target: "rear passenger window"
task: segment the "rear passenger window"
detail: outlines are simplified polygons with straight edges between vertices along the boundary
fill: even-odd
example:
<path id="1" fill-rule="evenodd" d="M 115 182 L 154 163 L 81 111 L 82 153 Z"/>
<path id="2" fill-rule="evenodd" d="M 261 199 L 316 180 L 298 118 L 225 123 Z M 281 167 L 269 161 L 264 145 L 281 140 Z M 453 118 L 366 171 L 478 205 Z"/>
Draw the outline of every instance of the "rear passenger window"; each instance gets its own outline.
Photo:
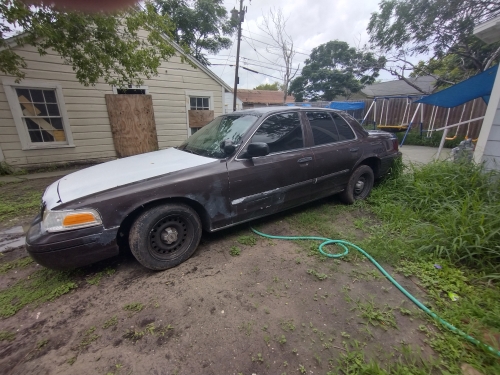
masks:
<path id="1" fill-rule="evenodd" d="M 339 135 L 336 128 L 335 124 L 330 116 L 327 112 L 306 112 L 307 117 L 311 126 L 312 131 L 315 145 L 320 145 L 339 141 Z"/>
<path id="2" fill-rule="evenodd" d="M 336 124 L 339 136 L 339 140 L 341 141 L 353 139 L 355 138 L 355 135 L 348 123 L 339 115 L 337 113 L 333 113 L 331 114 L 334 119 L 335 123 Z"/>
<path id="3" fill-rule="evenodd" d="M 267 143 L 270 149 L 270 153 L 274 153 L 303 148 L 304 144 L 301 123 L 297 112 L 287 112 L 271 116 L 262 123 L 257 131 L 251 138 L 250 143 L 259 142 Z"/>

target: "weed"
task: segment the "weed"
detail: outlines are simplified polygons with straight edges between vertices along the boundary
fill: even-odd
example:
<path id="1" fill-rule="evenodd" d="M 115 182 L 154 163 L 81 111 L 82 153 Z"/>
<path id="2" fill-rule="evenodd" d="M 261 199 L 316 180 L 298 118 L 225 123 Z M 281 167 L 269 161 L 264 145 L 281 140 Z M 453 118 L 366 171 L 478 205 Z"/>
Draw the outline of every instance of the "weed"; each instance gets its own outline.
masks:
<path id="1" fill-rule="evenodd" d="M 46 269 L 41 269 L 33 273 L 25 279 L 19 281 L 9 288 L 0 291 L 0 317 L 8 317 L 15 314 L 26 305 L 33 304 L 38 305 L 47 301 L 52 301 L 76 288 L 77 284 L 73 281 L 71 272 L 63 272 Z"/>
<path id="2" fill-rule="evenodd" d="M 246 322 L 248 323 L 243 322 L 239 327 L 239 329 L 241 332 L 245 332 L 246 337 L 247 336 L 250 336 L 253 330 L 252 327 L 253 327 L 253 323 L 251 322 Z"/>
<path id="3" fill-rule="evenodd" d="M 316 361 L 319 367 L 321 364 L 321 358 L 318 354 L 314 354 L 314 358 Z"/>
<path id="4" fill-rule="evenodd" d="M 304 366 L 300 364 L 299 365 L 299 372 L 302 374 L 306 374 L 307 371 L 306 370 Z"/>
<path id="5" fill-rule="evenodd" d="M 15 339 L 16 335 L 16 333 L 14 333 L 7 331 L 0 331 L 0 342 L 5 341 L 12 341 Z"/>
<path id="6" fill-rule="evenodd" d="M 20 215 L 33 215 L 39 210 L 42 192 L 22 191 L 15 195 L 9 195 L 8 199 L 3 199 L 0 202 L 0 221 L 8 220 Z"/>
<path id="7" fill-rule="evenodd" d="M 264 337 L 264 341 L 265 341 L 267 345 L 269 345 L 271 338 L 270 336 L 266 335 Z"/>
<path id="8" fill-rule="evenodd" d="M 349 339 L 350 337 L 350 335 L 349 334 L 345 332 L 341 332 L 341 336 L 344 338 L 345 338 Z"/>
<path id="9" fill-rule="evenodd" d="M 269 325 L 265 324 L 262 329 L 263 331 L 267 331 L 268 330 L 268 326 Z"/>
<path id="10" fill-rule="evenodd" d="M 99 285 L 99 284 L 101 280 L 104 276 L 110 276 L 112 275 L 117 271 L 111 268 L 106 268 L 106 269 L 102 271 L 97 273 L 92 277 L 88 279 L 87 278 L 87 283 L 91 285 Z"/>
<path id="11" fill-rule="evenodd" d="M 258 362 L 263 363 L 264 361 L 263 357 L 261 353 L 257 353 L 257 356 L 255 357 L 251 356 L 253 357 L 251 358 L 253 362 Z"/>
<path id="12" fill-rule="evenodd" d="M 241 236 L 237 239 L 238 243 L 243 244 L 241 245 L 253 246 L 255 245 L 257 241 L 255 237 L 247 235 L 243 235 L 245 236 Z"/>
<path id="13" fill-rule="evenodd" d="M 76 356 L 69 358 L 66 362 L 71 366 L 76 362 L 77 358 Z"/>
<path id="14" fill-rule="evenodd" d="M 391 308 L 387 304 L 381 308 L 375 305 L 374 300 L 362 303 L 359 299 L 355 302 L 355 306 L 350 310 L 357 310 L 361 312 L 360 316 L 368 321 L 368 324 L 375 326 L 380 326 L 387 331 L 388 327 L 397 328 L 395 318 Z"/>
<path id="15" fill-rule="evenodd" d="M 288 362 L 286 361 L 284 361 L 283 364 L 284 367 L 287 367 L 288 366 Z"/>
<path id="16" fill-rule="evenodd" d="M 278 283 L 279 282 L 279 278 L 277 277 L 273 277 L 273 281 L 274 283 Z"/>
<path id="17" fill-rule="evenodd" d="M 231 246 L 229 253 L 232 256 L 239 256 L 241 253 L 241 249 L 239 247 L 235 246 Z"/>
<path id="18" fill-rule="evenodd" d="M 294 331 L 296 327 L 295 327 L 293 319 L 288 319 L 290 320 L 284 320 L 280 321 L 280 325 L 283 330 L 286 331 Z"/>
<path id="19" fill-rule="evenodd" d="M 0 265 L 0 274 L 6 273 L 10 270 L 18 268 L 23 268 L 33 263 L 33 261 L 31 257 L 25 257 L 23 258 L 17 259 L 13 261 L 4 263 Z"/>
<path id="20" fill-rule="evenodd" d="M 300 258 L 296 258 L 295 261 L 296 264 L 301 264 L 301 259 Z"/>
<path id="21" fill-rule="evenodd" d="M 327 274 L 319 273 L 313 269 L 308 269 L 307 272 L 310 276 L 311 275 L 315 276 L 318 280 L 322 281 L 328 278 Z"/>
<path id="22" fill-rule="evenodd" d="M 139 312 L 143 310 L 144 306 L 143 304 L 138 302 L 134 302 L 126 305 L 123 308 L 124 310 L 134 312 Z"/>
<path id="23" fill-rule="evenodd" d="M 79 349 L 83 349 L 87 347 L 93 342 L 97 340 L 100 336 L 95 333 L 97 327 L 93 326 L 83 333 L 83 337 L 79 345 L 78 346 Z"/>
<path id="24" fill-rule="evenodd" d="M 44 339 L 36 343 L 36 349 L 39 350 L 46 346 L 47 345 L 49 340 L 48 339 Z"/>
<path id="25" fill-rule="evenodd" d="M 113 316 L 104 323 L 102 327 L 104 329 L 106 329 L 113 326 L 117 325 L 118 319 L 117 321 L 117 316 Z"/>
<path id="26" fill-rule="evenodd" d="M 284 335 L 280 335 L 282 336 L 280 337 L 276 340 L 279 344 L 284 345 L 287 341 L 285 336 Z"/>

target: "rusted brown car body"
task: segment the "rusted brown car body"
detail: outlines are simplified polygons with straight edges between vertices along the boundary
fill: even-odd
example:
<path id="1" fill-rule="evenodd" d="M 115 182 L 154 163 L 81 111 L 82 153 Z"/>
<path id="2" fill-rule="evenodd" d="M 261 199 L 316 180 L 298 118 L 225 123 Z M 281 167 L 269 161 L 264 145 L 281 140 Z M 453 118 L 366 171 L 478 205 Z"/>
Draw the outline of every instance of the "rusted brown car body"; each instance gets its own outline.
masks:
<path id="1" fill-rule="evenodd" d="M 387 174 L 393 163 L 400 155 L 393 135 L 381 132 L 368 133 L 350 116 L 334 110 L 290 107 L 278 107 L 241 111 L 237 113 L 256 116 L 256 121 L 250 128 L 232 155 L 201 165 L 150 178 L 99 192 L 57 205 L 56 210 L 73 210 L 91 208 L 100 213 L 103 225 L 54 233 L 44 232 L 41 225 L 42 215 L 37 215 L 27 235 L 27 248 L 30 254 L 37 262 L 50 268 L 63 269 L 78 267 L 117 255 L 120 242 L 126 243 L 129 229 L 140 214 L 157 205 L 172 202 L 184 204 L 194 209 L 200 219 L 204 230 L 211 232 L 288 209 L 344 190 L 352 173 L 359 165 L 368 165 L 377 179 Z M 245 147 L 258 128 L 269 116 L 289 112 L 298 113 L 302 129 L 304 148 L 274 153 L 259 157 L 242 157 Z M 315 146 L 313 134 L 306 112 L 313 111 L 339 114 L 345 119 L 355 134 L 355 138 L 346 141 Z M 112 179 L 111 175 L 99 177 Z"/>

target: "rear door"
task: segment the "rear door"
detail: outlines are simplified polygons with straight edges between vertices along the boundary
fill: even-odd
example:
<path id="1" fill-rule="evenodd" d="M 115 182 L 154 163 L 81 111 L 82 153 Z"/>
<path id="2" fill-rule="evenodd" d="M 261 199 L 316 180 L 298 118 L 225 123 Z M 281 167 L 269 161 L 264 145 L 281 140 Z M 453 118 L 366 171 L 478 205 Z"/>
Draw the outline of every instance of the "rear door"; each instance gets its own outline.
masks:
<path id="1" fill-rule="evenodd" d="M 360 141 L 348 123 L 338 114 L 334 112 L 322 111 L 308 111 L 306 114 L 312 132 L 314 145 L 312 148 L 314 155 L 315 163 L 313 176 L 314 180 L 313 194 L 315 198 L 332 194 L 343 189 L 348 180 L 354 166 L 361 156 Z"/>
<path id="2" fill-rule="evenodd" d="M 304 128 L 298 112 L 285 112 L 271 115 L 264 120 L 243 149 L 235 159 L 228 163 L 228 168 L 231 203 L 234 217 L 233 222 L 239 222 L 270 214 L 300 204 L 309 199 L 312 182 L 313 166 L 313 156 L 312 151 L 304 146 Z M 254 142 L 267 142 L 271 152 L 266 156 L 250 158 L 245 155 L 247 145 Z"/>

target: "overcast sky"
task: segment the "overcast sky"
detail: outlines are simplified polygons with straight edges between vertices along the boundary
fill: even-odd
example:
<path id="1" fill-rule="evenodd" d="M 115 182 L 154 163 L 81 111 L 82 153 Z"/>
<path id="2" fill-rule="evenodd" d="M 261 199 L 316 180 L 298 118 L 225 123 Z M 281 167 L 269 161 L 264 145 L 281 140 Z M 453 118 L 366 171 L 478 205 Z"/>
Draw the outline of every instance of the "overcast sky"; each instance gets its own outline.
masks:
<path id="1" fill-rule="evenodd" d="M 379 0 L 275 0 L 245 0 L 244 3 L 249 9 L 242 27 L 241 56 L 240 64 L 253 70 L 279 78 L 279 73 L 272 63 L 277 61 L 275 56 L 265 51 L 269 46 L 263 43 L 273 43 L 269 38 L 259 27 L 263 19 L 263 14 L 268 14 L 271 8 L 282 8 L 283 12 L 288 16 L 287 31 L 292 38 L 298 52 L 294 60 L 294 66 L 303 66 L 303 62 L 308 56 L 312 48 L 329 41 L 337 39 L 353 45 L 363 46 L 369 39 L 366 29 L 371 13 L 378 10 Z M 234 81 L 234 66 L 236 53 L 236 32 L 233 38 L 233 45 L 231 49 L 221 51 L 217 56 L 210 56 L 209 60 L 214 64 L 210 68 L 233 88 Z M 239 87 L 251 89 L 262 83 L 271 83 L 281 80 L 240 69 L 240 82 Z M 234 7 L 239 8 L 239 0 L 226 0 L 225 5 L 229 12 Z M 380 79 L 387 80 L 394 79 L 389 73 L 381 73 Z"/>

